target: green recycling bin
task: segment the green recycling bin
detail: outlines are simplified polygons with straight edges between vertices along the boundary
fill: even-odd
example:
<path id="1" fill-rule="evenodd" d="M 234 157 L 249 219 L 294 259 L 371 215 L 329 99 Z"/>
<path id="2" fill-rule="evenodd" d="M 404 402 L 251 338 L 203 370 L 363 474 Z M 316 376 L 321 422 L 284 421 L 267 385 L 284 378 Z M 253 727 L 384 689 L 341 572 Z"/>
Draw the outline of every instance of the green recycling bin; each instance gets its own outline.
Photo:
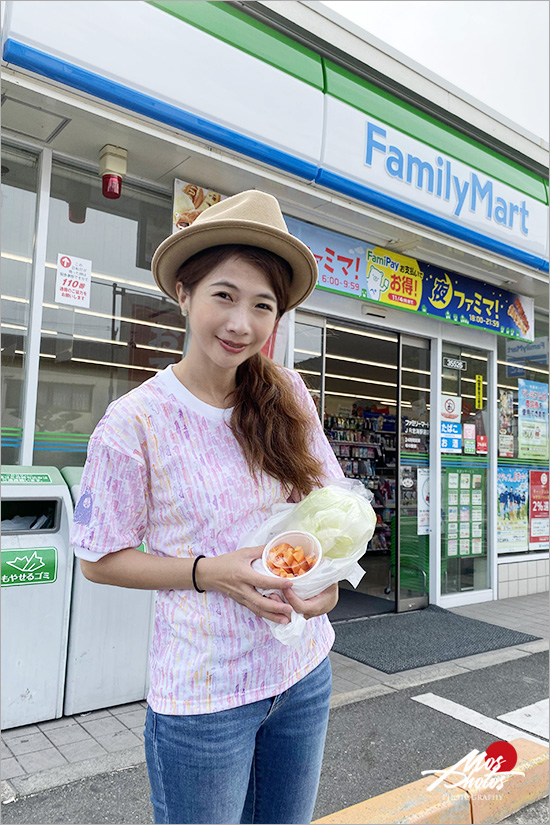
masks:
<path id="1" fill-rule="evenodd" d="M 49 467 L 3 466 L 1 475 L 2 487 L 1 613 L 2 619 L 1 685 L 2 693 L 1 724 L 5 729 L 57 718 L 62 715 L 66 664 L 73 564 L 73 555 L 69 543 L 69 532 L 73 509 L 69 490 L 58 469 Z"/>
<path id="2" fill-rule="evenodd" d="M 75 558 L 70 619 L 64 710 L 65 716 L 146 699 L 149 685 L 149 669 L 148 660 L 153 628 L 156 597 L 156 591 L 132 589 L 99 584 L 88 581 L 82 574 L 79 559 Z M 83 467 L 65 467 L 61 472 L 68 486 L 75 506 L 80 496 L 80 484 Z M 140 549 L 147 551 L 143 544 Z"/>

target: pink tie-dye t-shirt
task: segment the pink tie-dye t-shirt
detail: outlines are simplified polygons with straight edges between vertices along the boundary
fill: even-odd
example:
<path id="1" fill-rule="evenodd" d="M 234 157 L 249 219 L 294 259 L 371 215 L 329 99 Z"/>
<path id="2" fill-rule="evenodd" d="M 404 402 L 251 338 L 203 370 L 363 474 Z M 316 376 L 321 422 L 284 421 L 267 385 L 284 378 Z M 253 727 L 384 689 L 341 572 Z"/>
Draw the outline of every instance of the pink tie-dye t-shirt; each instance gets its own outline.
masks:
<path id="1" fill-rule="evenodd" d="M 175 377 L 171 366 L 111 404 L 91 437 L 70 539 L 76 556 L 93 562 L 110 552 L 140 545 L 145 540 L 150 554 L 183 558 L 219 555 L 237 550 L 239 538 L 269 517 L 275 504 L 287 501 L 283 484 L 264 472 L 255 484 L 243 454 L 227 423 L 232 411 L 216 408 L 198 399 Z M 226 595 L 216 591 L 160 590 L 157 595 L 154 631 L 150 654 L 150 687 L 147 701 L 154 711 L 164 714 L 196 714 L 219 711 L 279 694 L 301 679 L 325 658 L 334 642 L 334 633 L 326 615 L 308 620 L 301 642 L 293 648 L 276 641 L 265 621 Z M 311 397 L 298 372 L 284 369 L 298 396 L 311 415 L 314 430 L 310 449 L 323 463 L 325 482 L 344 477 L 342 471 L 325 436 Z"/>

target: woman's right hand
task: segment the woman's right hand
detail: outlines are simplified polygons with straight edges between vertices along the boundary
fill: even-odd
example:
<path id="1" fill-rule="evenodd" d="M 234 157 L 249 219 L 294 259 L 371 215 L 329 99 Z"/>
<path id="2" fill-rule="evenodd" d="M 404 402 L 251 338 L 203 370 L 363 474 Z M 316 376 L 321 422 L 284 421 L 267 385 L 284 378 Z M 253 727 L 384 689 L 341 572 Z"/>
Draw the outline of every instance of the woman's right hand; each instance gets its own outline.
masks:
<path id="1" fill-rule="evenodd" d="M 214 590 L 223 593 L 249 609 L 256 615 L 283 624 L 289 623 L 293 607 L 283 601 L 267 597 L 259 593 L 255 588 L 270 589 L 278 589 L 282 592 L 292 587 L 292 582 L 287 579 L 266 576 L 256 572 L 252 567 L 252 562 L 262 557 L 263 546 L 239 549 L 216 557 L 205 557 L 198 562 L 196 569 L 196 579 L 198 587 L 207 591 Z"/>

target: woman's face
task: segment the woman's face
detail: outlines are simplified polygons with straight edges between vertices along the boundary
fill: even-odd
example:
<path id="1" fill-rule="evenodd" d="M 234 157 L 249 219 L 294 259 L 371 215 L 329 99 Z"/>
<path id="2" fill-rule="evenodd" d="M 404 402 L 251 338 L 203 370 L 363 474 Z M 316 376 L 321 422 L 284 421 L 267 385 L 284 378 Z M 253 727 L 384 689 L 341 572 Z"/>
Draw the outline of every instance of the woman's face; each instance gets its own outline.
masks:
<path id="1" fill-rule="evenodd" d="M 192 296 L 186 293 L 182 284 L 176 285 L 180 307 L 187 309 L 192 334 L 188 357 L 200 359 L 206 368 L 216 366 L 225 369 L 235 368 L 262 349 L 272 332 L 277 318 L 277 306 L 274 292 L 265 274 L 253 265 L 238 259 L 229 259 L 216 267 L 194 287 Z"/>

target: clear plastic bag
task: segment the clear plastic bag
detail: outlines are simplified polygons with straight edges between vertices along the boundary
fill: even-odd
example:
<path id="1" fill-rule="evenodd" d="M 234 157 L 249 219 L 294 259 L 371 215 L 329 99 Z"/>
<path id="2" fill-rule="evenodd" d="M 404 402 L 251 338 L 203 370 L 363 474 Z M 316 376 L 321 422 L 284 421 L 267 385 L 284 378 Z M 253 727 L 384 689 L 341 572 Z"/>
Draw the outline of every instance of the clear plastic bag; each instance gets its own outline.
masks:
<path id="1" fill-rule="evenodd" d="M 371 504 L 373 496 L 359 480 L 345 478 L 313 491 L 300 502 L 275 505 L 272 516 L 258 528 L 242 536 L 237 547 L 265 545 L 280 534 L 292 530 L 301 530 L 313 534 L 320 542 L 323 554 L 321 562 L 303 581 L 300 576 L 293 580 L 293 591 L 303 600 L 317 595 L 331 585 L 345 579 L 356 588 L 365 573 L 358 562 L 365 552 L 376 527 L 376 516 Z M 298 643 L 306 622 L 303 616 L 293 611 L 290 624 L 284 625 L 265 619 L 276 638 L 284 644 L 291 645 Z M 267 572 L 262 560 L 253 561 L 253 568 L 264 575 L 275 575 Z M 282 594 L 279 590 L 258 590 L 265 595 L 273 593 Z"/>

